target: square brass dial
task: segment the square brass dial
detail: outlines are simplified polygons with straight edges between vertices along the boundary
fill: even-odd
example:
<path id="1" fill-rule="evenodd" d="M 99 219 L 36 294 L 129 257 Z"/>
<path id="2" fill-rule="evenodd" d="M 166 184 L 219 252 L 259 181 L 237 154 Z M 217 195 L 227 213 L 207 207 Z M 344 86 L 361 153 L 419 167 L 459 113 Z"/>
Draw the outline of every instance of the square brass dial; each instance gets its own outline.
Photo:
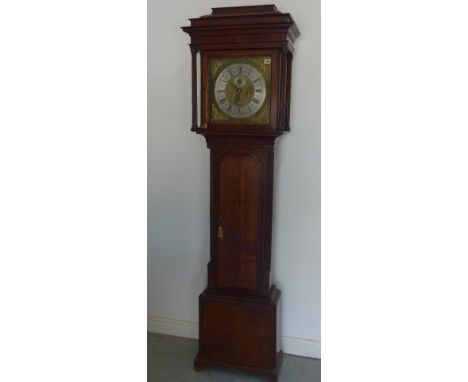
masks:
<path id="1" fill-rule="evenodd" d="M 208 122 L 231 124 L 269 124 L 270 120 L 271 71 L 272 56 L 245 56 L 243 57 L 234 57 L 212 58 L 208 60 L 208 84 L 209 88 L 208 107 Z"/>

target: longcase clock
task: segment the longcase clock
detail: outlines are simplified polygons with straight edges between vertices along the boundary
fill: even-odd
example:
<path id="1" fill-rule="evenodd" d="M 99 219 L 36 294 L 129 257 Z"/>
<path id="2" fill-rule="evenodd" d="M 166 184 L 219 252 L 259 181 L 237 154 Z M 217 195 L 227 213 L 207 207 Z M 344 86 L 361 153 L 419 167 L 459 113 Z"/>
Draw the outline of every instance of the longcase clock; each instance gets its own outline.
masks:
<path id="1" fill-rule="evenodd" d="M 211 172 L 210 219 L 211 251 L 208 266 L 208 285 L 199 298 L 200 329 L 199 338 L 199 352 L 195 360 L 195 369 L 199 371 L 209 366 L 223 366 L 259 372 L 276 382 L 283 355 L 277 344 L 278 306 L 281 292 L 270 284 L 274 146 L 276 138 L 290 130 L 289 121 L 293 44 L 299 32 L 290 14 L 279 12 L 274 5 L 257 6 L 213 8 L 212 14 L 191 20 L 191 25 L 181 28 L 191 36 L 192 68 L 192 131 L 204 136 L 211 152 Z M 197 81 L 199 69 L 201 79 L 199 87 Z M 200 66 L 197 58 L 200 54 Z"/>

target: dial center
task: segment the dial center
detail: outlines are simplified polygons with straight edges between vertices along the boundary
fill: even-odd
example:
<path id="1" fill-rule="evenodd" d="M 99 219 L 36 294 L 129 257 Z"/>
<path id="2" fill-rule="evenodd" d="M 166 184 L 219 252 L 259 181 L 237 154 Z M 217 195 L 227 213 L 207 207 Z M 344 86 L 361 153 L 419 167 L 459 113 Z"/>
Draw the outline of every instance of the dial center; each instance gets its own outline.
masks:
<path id="1" fill-rule="evenodd" d="M 229 103 L 235 106 L 247 106 L 251 101 L 254 95 L 255 88 L 251 81 L 248 77 L 241 75 L 232 78 L 226 85 L 226 89 L 225 91 L 226 97 Z"/>

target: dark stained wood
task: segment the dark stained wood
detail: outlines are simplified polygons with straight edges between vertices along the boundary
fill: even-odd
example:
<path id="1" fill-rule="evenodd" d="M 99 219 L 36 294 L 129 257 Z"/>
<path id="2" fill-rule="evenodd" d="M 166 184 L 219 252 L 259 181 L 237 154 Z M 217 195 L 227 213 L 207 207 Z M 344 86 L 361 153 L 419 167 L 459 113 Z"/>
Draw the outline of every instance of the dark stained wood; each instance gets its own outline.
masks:
<path id="1" fill-rule="evenodd" d="M 192 62 L 192 123 L 191 130 L 196 131 L 198 127 L 198 112 L 197 107 L 198 109 L 197 98 L 198 98 L 197 93 L 197 55 L 198 49 L 191 46 Z"/>
<path id="2" fill-rule="evenodd" d="M 253 291 L 257 291 L 257 265 L 259 257 L 260 243 L 260 225 L 262 194 L 262 163 L 255 153 L 249 152 L 241 152 L 237 150 L 226 152 L 218 162 L 218 188 L 219 202 L 217 206 L 218 226 L 217 230 L 222 232 L 222 238 L 217 238 L 217 245 L 218 267 L 217 273 L 219 286 L 223 288 L 239 288 Z"/>
<path id="3" fill-rule="evenodd" d="M 285 32 L 287 38 L 293 42 L 300 34 L 290 14 L 279 12 L 274 5 L 267 5 L 265 6 L 258 6 L 236 7 L 212 8 L 212 14 L 196 18 L 190 19 L 191 23 L 191 27 L 183 27 L 183 30 L 193 36 L 197 37 L 207 35 L 208 27 L 210 31 L 215 30 L 219 33 L 226 33 L 235 27 L 237 36 L 250 33 L 254 29 L 259 30 L 259 34 L 265 34 L 279 32 Z M 251 36 L 251 42 L 257 40 L 262 41 L 263 36 Z"/>
<path id="4" fill-rule="evenodd" d="M 290 52 L 288 52 L 287 57 L 287 66 L 286 97 L 286 113 L 285 120 L 286 118 L 285 125 L 285 131 L 290 131 L 290 112 L 291 90 L 292 68 L 292 64 L 293 54 Z"/>
<path id="5" fill-rule="evenodd" d="M 271 230 L 273 178 L 274 137 L 211 134 L 209 130 L 201 130 L 200 134 L 204 134 L 211 152 L 211 248 L 212 252 L 208 270 L 208 288 L 214 290 L 223 289 L 227 292 L 241 294 L 251 294 L 266 298 L 270 291 L 269 277 L 271 252 Z M 223 228 L 223 239 L 217 238 L 220 222 Z"/>
<path id="6" fill-rule="evenodd" d="M 257 299 L 225 295 L 214 292 L 204 291 L 200 296 L 200 349 L 194 363 L 195 370 L 200 371 L 209 366 L 221 366 L 254 371 L 262 374 L 270 380 L 276 380 L 282 360 L 282 353 L 277 350 L 277 306 L 280 296 L 280 291 L 272 286 L 268 300 Z"/>
<path id="7" fill-rule="evenodd" d="M 212 14 L 208 16 L 201 16 L 203 17 L 222 16 L 235 15 L 239 16 L 240 15 L 256 15 L 263 16 L 269 14 L 277 14 L 278 11 L 275 5 L 269 4 L 267 5 L 250 6 L 234 7 L 220 7 L 212 9 Z"/>
<path id="8" fill-rule="evenodd" d="M 199 371 L 210 366 L 220 366 L 258 372 L 271 381 L 276 381 L 282 360 L 282 354 L 277 347 L 278 303 L 281 292 L 270 283 L 274 157 L 275 140 L 289 129 L 289 119 L 293 44 L 299 32 L 290 14 L 279 12 L 274 5 L 213 8 L 212 14 L 191 20 L 191 26 L 181 28 L 191 36 L 192 64 L 192 130 L 205 137 L 211 153 L 210 160 L 210 260 L 208 264 L 208 286 L 199 298 L 200 344 L 194 367 Z M 209 58 L 242 57 L 248 56 L 271 56 L 270 115 L 269 124 L 217 123 L 208 122 L 208 106 L 210 87 L 208 71 Z M 200 110 L 201 126 L 197 126 L 197 110 L 198 106 L 196 52 L 201 54 L 201 73 Z"/>
<path id="9" fill-rule="evenodd" d="M 208 92 L 209 88 L 207 70 L 208 57 L 223 56 L 261 55 L 271 51 L 272 55 L 272 78 L 271 101 L 271 115 L 275 118 L 270 118 L 269 126 L 259 125 L 230 125 L 229 130 L 239 129 L 262 132 L 269 130 L 281 132 L 285 130 L 286 110 L 287 54 L 293 52 L 293 43 L 300 34 L 290 14 L 279 12 L 274 5 L 263 5 L 260 6 L 213 8 L 212 14 L 194 19 L 190 19 L 192 25 L 181 28 L 191 36 L 191 49 L 199 49 L 202 58 L 201 71 L 201 125 L 211 129 L 228 129 L 225 125 L 209 123 L 207 119 Z"/>

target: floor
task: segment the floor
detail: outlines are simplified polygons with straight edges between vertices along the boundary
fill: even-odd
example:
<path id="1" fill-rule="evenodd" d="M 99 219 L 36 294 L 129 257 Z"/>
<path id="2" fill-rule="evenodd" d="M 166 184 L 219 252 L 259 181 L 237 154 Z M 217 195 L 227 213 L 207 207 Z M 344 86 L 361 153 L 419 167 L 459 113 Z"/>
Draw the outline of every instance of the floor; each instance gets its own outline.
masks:
<path id="1" fill-rule="evenodd" d="M 197 353 L 198 347 L 198 341 L 196 340 L 170 336 L 154 333 L 148 333 L 148 378 L 147 382 L 201 382 L 205 381 L 214 382 L 261 382 L 266 380 L 263 377 L 250 373 L 213 368 L 199 373 L 193 370 L 193 361 Z M 320 360 L 289 355 L 285 354 L 279 378 L 279 382 L 320 382 L 321 374 L 321 367 Z"/>

